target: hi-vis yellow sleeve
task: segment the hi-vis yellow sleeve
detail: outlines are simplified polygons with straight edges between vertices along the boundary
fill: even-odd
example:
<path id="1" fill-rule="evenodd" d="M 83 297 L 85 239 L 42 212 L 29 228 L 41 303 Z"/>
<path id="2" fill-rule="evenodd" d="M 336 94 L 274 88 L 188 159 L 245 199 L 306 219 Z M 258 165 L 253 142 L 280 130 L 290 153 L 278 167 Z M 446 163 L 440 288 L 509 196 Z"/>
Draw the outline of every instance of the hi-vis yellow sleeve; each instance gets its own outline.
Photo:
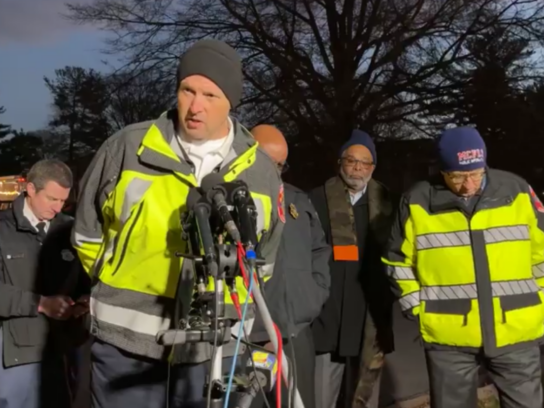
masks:
<path id="1" fill-rule="evenodd" d="M 387 245 L 386 252 L 382 260 L 387 266 L 387 271 L 388 277 L 392 283 L 393 291 L 399 298 L 399 303 L 403 312 L 409 314 L 418 315 L 420 306 L 420 284 L 417 277 L 416 264 L 416 237 L 413 222 L 410 216 L 410 209 L 408 200 L 404 195 L 399 206 L 395 222 L 392 227 L 391 234 Z"/>

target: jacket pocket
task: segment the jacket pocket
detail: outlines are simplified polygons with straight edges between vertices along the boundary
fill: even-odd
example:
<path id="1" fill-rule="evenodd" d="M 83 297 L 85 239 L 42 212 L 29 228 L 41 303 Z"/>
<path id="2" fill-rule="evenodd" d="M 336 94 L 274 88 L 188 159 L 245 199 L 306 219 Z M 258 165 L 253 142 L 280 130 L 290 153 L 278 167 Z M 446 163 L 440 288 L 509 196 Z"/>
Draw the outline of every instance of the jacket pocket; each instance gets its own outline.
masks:
<path id="1" fill-rule="evenodd" d="M 450 315 L 455 315 L 463 317 L 463 326 L 467 326 L 468 315 L 472 309 L 472 303 L 471 299 L 444 299 L 442 300 L 429 300 L 425 301 L 425 314 Z"/>
<path id="2" fill-rule="evenodd" d="M 130 244 L 130 239 L 134 231 L 136 225 L 141 215 L 144 203 L 142 201 L 134 211 L 134 215 L 130 224 L 127 228 L 126 234 L 123 240 L 119 242 L 119 245 L 117 249 L 120 253 L 116 266 L 112 272 L 113 277 L 118 271 L 122 264 L 128 248 Z"/>
<path id="3" fill-rule="evenodd" d="M 48 340 L 49 332 L 49 321 L 43 316 L 41 315 L 37 317 L 29 317 L 10 319 L 7 323 L 15 345 L 21 347 L 33 347 L 44 346 Z"/>
<path id="4" fill-rule="evenodd" d="M 532 293 L 520 294 L 504 296 L 499 298 L 502 312 L 502 322 L 505 323 L 507 322 L 507 313 L 521 309 L 541 305 L 541 300 L 539 294 L 535 292 Z"/>
<path id="5" fill-rule="evenodd" d="M 313 278 L 311 267 L 305 269 L 299 268 L 292 268 L 290 267 L 285 269 L 287 284 L 286 283 L 289 307 L 292 322 L 295 326 L 311 324 L 314 319 L 318 317 L 326 300 L 326 295 L 327 291 L 317 285 Z"/>

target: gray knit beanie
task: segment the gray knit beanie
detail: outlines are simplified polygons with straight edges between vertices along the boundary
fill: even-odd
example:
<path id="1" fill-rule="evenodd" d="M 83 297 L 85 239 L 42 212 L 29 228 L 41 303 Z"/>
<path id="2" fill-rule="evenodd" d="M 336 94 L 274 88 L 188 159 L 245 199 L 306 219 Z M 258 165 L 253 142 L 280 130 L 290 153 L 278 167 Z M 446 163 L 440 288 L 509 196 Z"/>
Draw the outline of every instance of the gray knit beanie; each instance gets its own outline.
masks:
<path id="1" fill-rule="evenodd" d="M 178 87 L 182 80 L 191 75 L 201 75 L 213 81 L 224 93 L 231 104 L 231 108 L 235 108 L 239 104 L 242 94 L 242 69 L 241 58 L 233 48 L 223 41 L 211 39 L 205 39 L 197 42 L 188 49 L 180 58 L 177 75 L 178 83 Z"/>

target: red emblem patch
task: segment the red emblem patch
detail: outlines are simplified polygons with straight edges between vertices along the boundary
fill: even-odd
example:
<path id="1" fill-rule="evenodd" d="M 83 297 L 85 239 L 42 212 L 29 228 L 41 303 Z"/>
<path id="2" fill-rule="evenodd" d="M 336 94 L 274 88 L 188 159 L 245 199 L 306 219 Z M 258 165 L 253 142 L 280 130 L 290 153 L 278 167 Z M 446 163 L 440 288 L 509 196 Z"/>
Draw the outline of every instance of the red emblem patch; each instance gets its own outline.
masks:
<path id="1" fill-rule="evenodd" d="M 532 188 L 533 187 L 529 187 L 530 189 L 530 193 L 535 207 L 539 212 L 544 213 L 544 206 L 535 192 Z"/>
<path id="2" fill-rule="evenodd" d="M 283 183 L 280 187 L 278 196 L 277 207 L 278 215 L 281 221 L 284 223 L 286 222 L 285 216 L 284 203 L 284 188 Z"/>

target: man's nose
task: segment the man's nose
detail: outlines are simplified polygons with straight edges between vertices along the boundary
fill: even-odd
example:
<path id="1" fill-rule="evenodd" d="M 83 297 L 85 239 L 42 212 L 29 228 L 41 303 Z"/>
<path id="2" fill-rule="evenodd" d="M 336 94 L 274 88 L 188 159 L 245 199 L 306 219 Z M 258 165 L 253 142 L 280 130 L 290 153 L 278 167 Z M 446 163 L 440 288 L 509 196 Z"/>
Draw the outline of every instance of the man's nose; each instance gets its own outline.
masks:
<path id="1" fill-rule="evenodd" d="M 64 205 L 64 203 L 55 203 L 52 208 L 55 213 L 59 213 L 61 212 Z"/>
<path id="2" fill-rule="evenodd" d="M 476 182 L 473 180 L 469 178 L 466 178 L 463 184 L 463 187 L 464 185 L 465 189 L 470 190 L 475 189 L 477 186 Z"/>
<path id="3" fill-rule="evenodd" d="M 356 163 L 355 161 L 354 167 L 353 165 L 354 170 L 358 171 L 362 171 L 364 167 L 362 162 L 358 161 Z"/>
<path id="4" fill-rule="evenodd" d="M 189 110 L 191 114 L 196 114 L 201 112 L 202 110 L 202 103 L 200 98 L 198 95 L 194 97 L 189 107 Z"/>

